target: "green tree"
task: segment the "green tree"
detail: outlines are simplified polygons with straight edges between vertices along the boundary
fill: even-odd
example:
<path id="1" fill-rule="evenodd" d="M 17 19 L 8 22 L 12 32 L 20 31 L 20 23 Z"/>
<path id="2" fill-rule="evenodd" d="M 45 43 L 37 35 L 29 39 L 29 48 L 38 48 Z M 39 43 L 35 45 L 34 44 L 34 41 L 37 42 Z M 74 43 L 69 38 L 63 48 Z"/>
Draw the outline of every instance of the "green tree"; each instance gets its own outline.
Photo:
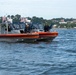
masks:
<path id="1" fill-rule="evenodd" d="M 0 23 L 2 23 L 2 17 L 0 17 Z"/>
<path id="2" fill-rule="evenodd" d="M 14 19 L 14 15 L 11 15 L 11 18 Z"/>
<path id="3" fill-rule="evenodd" d="M 21 15 L 18 14 L 14 16 L 13 22 L 18 22 L 16 23 L 20 22 Z"/>
<path id="4" fill-rule="evenodd" d="M 12 16 L 9 15 L 6 17 L 10 18 Z"/>

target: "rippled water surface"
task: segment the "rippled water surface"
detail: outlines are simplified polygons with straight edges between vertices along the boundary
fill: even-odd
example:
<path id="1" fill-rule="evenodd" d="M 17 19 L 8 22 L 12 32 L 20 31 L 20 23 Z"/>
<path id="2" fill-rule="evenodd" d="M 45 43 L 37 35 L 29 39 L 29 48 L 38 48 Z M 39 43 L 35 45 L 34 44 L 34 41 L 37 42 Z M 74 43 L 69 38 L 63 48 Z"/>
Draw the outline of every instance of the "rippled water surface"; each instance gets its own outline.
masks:
<path id="1" fill-rule="evenodd" d="M 46 42 L 30 43 L 12 43 L 4 42 L 0 42 L 0 75 L 76 75 L 76 30 L 74 29 L 57 29 L 58 33 L 59 33 L 58 37 L 57 37 L 51 42 Z"/>

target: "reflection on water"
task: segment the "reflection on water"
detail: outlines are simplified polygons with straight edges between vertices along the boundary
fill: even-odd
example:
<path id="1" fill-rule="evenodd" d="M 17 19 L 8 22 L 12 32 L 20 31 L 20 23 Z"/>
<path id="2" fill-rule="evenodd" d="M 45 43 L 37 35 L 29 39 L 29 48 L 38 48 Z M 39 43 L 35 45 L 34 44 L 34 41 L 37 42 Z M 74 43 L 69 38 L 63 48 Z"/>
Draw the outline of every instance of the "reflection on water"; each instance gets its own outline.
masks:
<path id="1" fill-rule="evenodd" d="M 51 42 L 42 42 L 28 43 L 16 42 L 18 43 L 6 42 L 0 42 L 0 75 L 76 75 L 76 37 L 75 33 L 76 35 L 76 30 L 72 29 L 63 29 L 65 30 L 58 29 L 59 34 L 57 38 L 56 38 Z"/>

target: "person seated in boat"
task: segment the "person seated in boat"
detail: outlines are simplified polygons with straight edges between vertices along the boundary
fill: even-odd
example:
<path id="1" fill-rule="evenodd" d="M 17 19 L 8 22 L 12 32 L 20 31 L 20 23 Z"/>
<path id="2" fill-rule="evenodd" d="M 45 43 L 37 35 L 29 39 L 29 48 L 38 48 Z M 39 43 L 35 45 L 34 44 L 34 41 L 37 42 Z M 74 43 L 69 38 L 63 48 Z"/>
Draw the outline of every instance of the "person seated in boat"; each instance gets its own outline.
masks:
<path id="1" fill-rule="evenodd" d="M 30 25 L 26 23 L 25 25 L 25 29 L 24 32 L 26 33 L 30 33 Z"/>
<path id="2" fill-rule="evenodd" d="M 44 31 L 47 32 L 50 30 L 49 25 L 46 24 L 44 27 Z"/>

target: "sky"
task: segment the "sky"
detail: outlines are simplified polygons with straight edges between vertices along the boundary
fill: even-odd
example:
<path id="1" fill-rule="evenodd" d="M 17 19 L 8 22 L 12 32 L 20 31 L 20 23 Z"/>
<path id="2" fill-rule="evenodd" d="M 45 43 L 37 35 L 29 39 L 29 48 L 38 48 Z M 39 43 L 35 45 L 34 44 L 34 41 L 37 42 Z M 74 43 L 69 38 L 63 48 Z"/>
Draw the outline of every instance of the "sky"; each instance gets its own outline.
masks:
<path id="1" fill-rule="evenodd" d="M 59 18 L 63 17 L 64 18 L 76 18 L 76 8 L 75 10 L 76 6 L 76 0 L 0 0 L 0 16 L 14 15 L 18 14 L 22 16 L 23 17 L 33 17 L 34 16 L 39 17 L 43 17 L 45 19 Z"/>

